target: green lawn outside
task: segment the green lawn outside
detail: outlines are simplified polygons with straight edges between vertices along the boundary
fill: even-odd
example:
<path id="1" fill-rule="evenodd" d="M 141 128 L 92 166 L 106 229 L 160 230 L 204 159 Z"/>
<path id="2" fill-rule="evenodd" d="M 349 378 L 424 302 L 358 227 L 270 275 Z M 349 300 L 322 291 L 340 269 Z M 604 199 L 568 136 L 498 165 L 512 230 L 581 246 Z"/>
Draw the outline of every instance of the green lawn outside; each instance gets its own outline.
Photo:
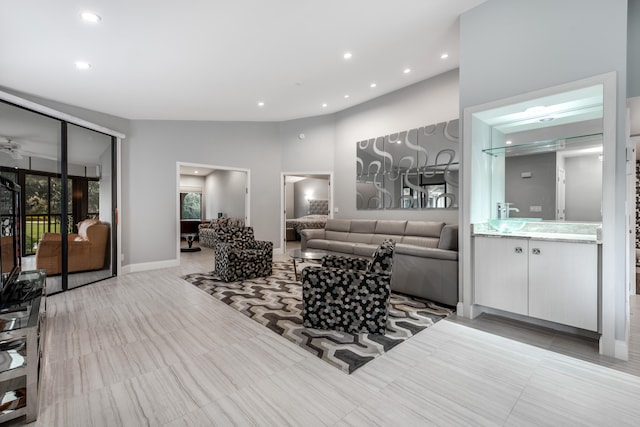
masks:
<path id="1" fill-rule="evenodd" d="M 60 224 L 56 223 L 51 225 L 52 229 L 48 232 L 47 227 L 48 226 L 46 221 L 27 221 L 25 225 L 25 230 L 24 234 L 26 239 L 26 248 L 25 252 L 30 253 L 35 251 L 34 244 L 38 242 L 43 233 L 47 232 L 58 233 L 60 232 Z"/>

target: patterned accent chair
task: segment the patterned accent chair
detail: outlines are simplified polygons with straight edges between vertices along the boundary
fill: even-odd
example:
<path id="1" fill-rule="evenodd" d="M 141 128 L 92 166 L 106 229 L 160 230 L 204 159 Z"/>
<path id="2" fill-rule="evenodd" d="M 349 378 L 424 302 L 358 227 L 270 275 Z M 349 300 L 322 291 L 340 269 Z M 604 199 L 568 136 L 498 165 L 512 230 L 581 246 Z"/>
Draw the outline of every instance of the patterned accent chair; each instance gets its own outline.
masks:
<path id="1" fill-rule="evenodd" d="M 273 243 L 269 241 L 257 241 L 254 237 L 254 231 L 252 227 L 225 227 L 216 229 L 214 246 L 215 260 L 215 272 L 220 279 L 226 282 L 235 281 L 252 278 L 270 276 L 272 273 Z"/>
<path id="2" fill-rule="evenodd" d="M 386 329 L 391 288 L 392 267 L 395 244 L 393 240 L 387 239 L 378 247 L 371 261 L 362 259 L 328 255 L 323 259 L 322 266 L 309 266 L 302 271 L 303 315 L 303 325 L 310 328 L 334 330 L 356 333 L 363 332 L 378 334 L 384 334 Z"/>
<path id="3" fill-rule="evenodd" d="M 236 227 L 245 227 L 244 218 L 235 218 L 223 217 L 221 218 L 212 219 L 209 223 L 201 224 L 199 226 L 199 233 L 198 239 L 201 246 L 212 248 L 214 247 L 217 232 L 219 228 Z"/>

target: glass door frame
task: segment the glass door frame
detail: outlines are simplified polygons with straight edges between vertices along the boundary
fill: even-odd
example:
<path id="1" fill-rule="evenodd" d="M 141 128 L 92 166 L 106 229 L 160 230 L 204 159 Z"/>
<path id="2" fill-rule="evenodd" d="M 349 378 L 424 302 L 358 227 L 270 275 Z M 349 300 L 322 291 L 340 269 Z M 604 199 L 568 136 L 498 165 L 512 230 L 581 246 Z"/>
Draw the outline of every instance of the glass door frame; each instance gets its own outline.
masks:
<path id="1" fill-rule="evenodd" d="M 60 126 L 60 167 L 61 189 L 61 217 L 60 232 L 63 236 L 68 234 L 68 207 L 66 202 L 69 195 L 67 185 L 69 179 L 68 170 L 68 128 L 69 124 L 103 134 L 110 137 L 111 170 L 111 197 L 112 201 L 111 210 L 112 225 L 110 230 L 111 252 L 111 277 L 116 276 L 121 270 L 121 258 L 119 254 L 119 241 L 121 234 L 119 219 L 121 199 L 121 180 L 119 163 L 121 142 L 126 136 L 121 133 L 72 116 L 41 105 L 6 92 L 0 91 L 0 101 L 5 104 L 50 118 L 59 122 Z M 62 292 L 69 290 L 68 283 L 68 239 L 61 239 L 62 263 Z M 24 225 L 24 212 L 23 208 L 21 221 Z M 21 202 L 24 206 L 24 196 Z"/>

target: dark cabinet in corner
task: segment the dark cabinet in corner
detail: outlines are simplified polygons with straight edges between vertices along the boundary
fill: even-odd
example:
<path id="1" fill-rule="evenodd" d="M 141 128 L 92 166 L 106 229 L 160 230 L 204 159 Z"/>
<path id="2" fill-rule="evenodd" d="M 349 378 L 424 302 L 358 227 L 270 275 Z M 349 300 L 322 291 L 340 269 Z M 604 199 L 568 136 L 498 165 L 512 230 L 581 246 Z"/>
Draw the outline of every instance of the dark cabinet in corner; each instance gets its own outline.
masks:
<path id="1" fill-rule="evenodd" d="M 27 423 L 35 421 L 38 414 L 38 394 L 40 375 L 41 358 L 43 354 L 43 348 L 46 320 L 46 298 L 44 294 L 46 275 L 44 270 L 34 270 L 20 273 L 11 293 L 12 299 L 0 306 L 0 423 L 25 415 Z"/>

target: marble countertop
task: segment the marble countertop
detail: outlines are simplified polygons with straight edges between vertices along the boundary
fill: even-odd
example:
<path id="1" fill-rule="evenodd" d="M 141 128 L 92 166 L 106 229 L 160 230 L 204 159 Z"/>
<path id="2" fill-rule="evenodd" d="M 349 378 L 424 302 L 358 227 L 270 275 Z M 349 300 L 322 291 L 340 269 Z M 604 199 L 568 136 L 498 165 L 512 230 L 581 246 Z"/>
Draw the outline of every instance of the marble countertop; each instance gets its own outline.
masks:
<path id="1" fill-rule="evenodd" d="M 519 231 L 505 232 L 496 231 L 485 223 L 472 224 L 473 228 L 472 236 L 485 236 L 505 238 L 523 238 L 540 240 L 583 243 L 602 244 L 601 238 L 595 228 L 592 230 L 585 230 L 584 227 L 567 227 L 567 224 L 555 223 L 535 223 L 535 225 L 529 228 L 526 227 Z"/>

